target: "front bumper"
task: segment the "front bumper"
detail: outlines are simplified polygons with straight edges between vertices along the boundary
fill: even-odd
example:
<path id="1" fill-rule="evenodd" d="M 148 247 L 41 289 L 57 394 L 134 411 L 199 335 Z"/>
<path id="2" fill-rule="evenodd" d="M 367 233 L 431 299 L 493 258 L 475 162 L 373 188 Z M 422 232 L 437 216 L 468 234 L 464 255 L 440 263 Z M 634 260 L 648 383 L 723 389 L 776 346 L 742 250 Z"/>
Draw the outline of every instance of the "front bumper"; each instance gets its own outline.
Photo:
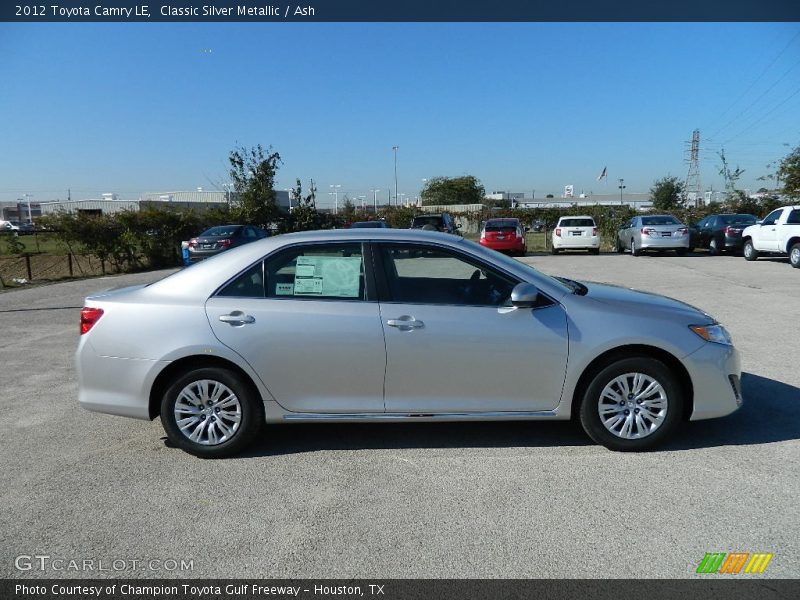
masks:
<path id="1" fill-rule="evenodd" d="M 739 353 L 735 347 L 707 342 L 701 348 L 684 358 L 683 362 L 689 373 L 694 389 L 694 405 L 690 420 L 700 420 L 721 417 L 732 413 L 739 409 L 743 403 L 741 392 L 741 361 Z"/>

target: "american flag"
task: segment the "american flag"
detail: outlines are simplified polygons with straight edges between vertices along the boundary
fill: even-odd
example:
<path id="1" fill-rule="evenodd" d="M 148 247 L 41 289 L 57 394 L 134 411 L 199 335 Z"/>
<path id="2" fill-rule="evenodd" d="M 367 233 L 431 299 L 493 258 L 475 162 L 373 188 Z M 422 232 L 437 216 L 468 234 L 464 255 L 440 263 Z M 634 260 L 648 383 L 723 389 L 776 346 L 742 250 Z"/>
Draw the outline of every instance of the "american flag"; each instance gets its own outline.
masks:
<path id="1" fill-rule="evenodd" d="M 601 181 L 603 178 L 607 177 L 607 167 L 604 167 L 600 175 L 598 176 L 597 181 Z"/>

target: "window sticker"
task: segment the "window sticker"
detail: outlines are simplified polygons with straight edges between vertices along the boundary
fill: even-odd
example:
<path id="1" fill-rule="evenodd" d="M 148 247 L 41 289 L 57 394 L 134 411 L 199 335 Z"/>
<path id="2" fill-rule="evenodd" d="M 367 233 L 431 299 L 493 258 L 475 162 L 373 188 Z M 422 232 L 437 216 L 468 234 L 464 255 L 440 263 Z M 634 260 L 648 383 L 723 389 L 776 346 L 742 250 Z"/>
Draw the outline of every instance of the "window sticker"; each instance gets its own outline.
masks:
<path id="1" fill-rule="evenodd" d="M 290 283 L 276 283 L 276 295 L 294 295 L 294 284 Z"/>
<path id="2" fill-rule="evenodd" d="M 361 256 L 349 257 L 327 256 L 298 256 L 295 273 L 294 296 L 319 296 L 353 298 L 359 298 L 360 278 L 362 260 Z"/>

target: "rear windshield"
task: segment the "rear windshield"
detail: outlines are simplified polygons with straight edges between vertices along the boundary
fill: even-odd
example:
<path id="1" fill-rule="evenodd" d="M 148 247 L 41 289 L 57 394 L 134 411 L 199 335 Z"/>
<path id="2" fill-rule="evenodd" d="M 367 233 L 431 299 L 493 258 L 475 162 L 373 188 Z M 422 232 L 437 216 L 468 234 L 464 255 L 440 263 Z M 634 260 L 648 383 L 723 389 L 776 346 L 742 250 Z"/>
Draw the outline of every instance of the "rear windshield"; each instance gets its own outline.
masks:
<path id="1" fill-rule="evenodd" d="M 740 224 L 755 224 L 756 220 L 755 216 L 751 215 L 743 214 L 738 214 L 736 215 L 724 215 L 720 217 L 722 221 L 725 225 Z"/>
<path id="2" fill-rule="evenodd" d="M 518 222 L 509 220 L 504 221 L 490 221 L 485 224 L 485 231 L 512 232 L 516 230 L 518 226 Z"/>
<path id="3" fill-rule="evenodd" d="M 200 234 L 200 237 L 225 236 L 230 236 L 234 235 L 238 230 L 241 226 L 232 225 L 234 226 L 218 226 L 212 227 Z"/>
<path id="4" fill-rule="evenodd" d="M 415 217 L 413 221 L 413 227 L 423 227 L 426 225 L 431 225 L 437 227 L 441 226 L 443 220 L 441 216 L 426 216 L 422 217 Z"/>
<path id="5" fill-rule="evenodd" d="M 654 216 L 642 217 L 642 225 L 650 226 L 669 225 L 679 225 L 680 223 L 676 218 L 670 215 L 664 216 Z"/>
<path id="6" fill-rule="evenodd" d="M 565 218 L 560 220 L 560 226 L 565 227 L 594 227 L 595 225 L 594 220 L 590 218 Z"/>
<path id="7" fill-rule="evenodd" d="M 351 224 L 351 228 L 385 228 L 385 223 L 377 221 L 372 221 L 370 222 L 358 222 Z"/>

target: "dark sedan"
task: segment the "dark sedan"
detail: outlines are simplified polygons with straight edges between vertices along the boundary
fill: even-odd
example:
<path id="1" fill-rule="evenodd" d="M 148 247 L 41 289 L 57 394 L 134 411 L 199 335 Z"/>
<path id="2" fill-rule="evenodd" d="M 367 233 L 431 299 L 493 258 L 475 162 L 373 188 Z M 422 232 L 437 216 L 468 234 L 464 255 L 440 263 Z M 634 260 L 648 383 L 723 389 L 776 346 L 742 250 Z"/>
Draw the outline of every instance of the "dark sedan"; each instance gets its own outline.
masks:
<path id="1" fill-rule="evenodd" d="M 231 248 L 239 246 L 267 237 L 267 233 L 263 230 L 254 226 L 233 224 L 211 227 L 189 241 L 189 262 L 197 262 Z"/>
<path id="2" fill-rule="evenodd" d="M 718 214 L 709 215 L 690 228 L 690 252 L 696 248 L 707 248 L 710 254 L 719 254 L 726 251 L 740 253 L 743 245 L 742 232 L 745 228 L 756 223 L 756 217 L 749 214 Z"/>

